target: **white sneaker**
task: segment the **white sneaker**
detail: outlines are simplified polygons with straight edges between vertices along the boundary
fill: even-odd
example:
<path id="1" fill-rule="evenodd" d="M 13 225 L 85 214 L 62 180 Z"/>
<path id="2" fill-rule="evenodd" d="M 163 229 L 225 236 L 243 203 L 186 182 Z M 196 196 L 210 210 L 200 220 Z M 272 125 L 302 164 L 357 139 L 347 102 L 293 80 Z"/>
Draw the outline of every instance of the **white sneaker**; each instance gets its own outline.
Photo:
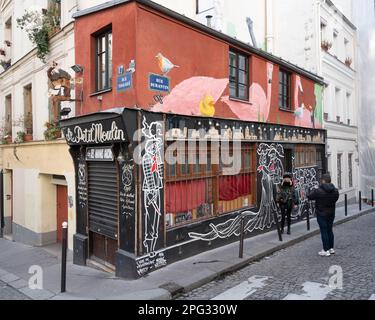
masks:
<path id="1" fill-rule="evenodd" d="M 330 251 L 325 251 L 323 250 L 318 253 L 319 255 L 320 256 L 325 257 L 329 257 L 331 255 Z"/>
<path id="2" fill-rule="evenodd" d="M 335 250 L 334 249 L 330 249 L 329 252 L 332 256 L 333 255 L 335 254 Z"/>

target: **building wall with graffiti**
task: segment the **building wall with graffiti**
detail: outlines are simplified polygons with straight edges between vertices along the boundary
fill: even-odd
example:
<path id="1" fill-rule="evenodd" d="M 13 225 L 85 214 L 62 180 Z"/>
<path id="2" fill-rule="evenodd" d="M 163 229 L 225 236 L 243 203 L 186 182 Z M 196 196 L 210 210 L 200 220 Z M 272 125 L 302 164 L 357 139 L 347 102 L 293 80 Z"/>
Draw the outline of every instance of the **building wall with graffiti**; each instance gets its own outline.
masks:
<path id="1" fill-rule="evenodd" d="M 83 82 L 75 89 L 82 94 L 82 102 L 77 102 L 78 117 L 66 120 L 64 132 L 76 167 L 77 183 L 77 233 L 75 237 L 75 262 L 84 265 L 89 258 L 98 259 L 114 267 L 118 276 L 134 278 L 143 276 L 178 260 L 236 241 L 240 233 L 240 224 L 243 218 L 248 237 L 273 229 L 280 217 L 275 197 L 284 172 L 291 172 L 300 201 L 292 216 L 297 221 L 314 213 L 314 206 L 305 198 L 324 170 L 326 133 L 322 128 L 323 117 L 322 102 L 323 79 L 305 70 L 192 22 L 152 4 L 130 1 L 122 4 L 109 4 L 106 9 L 83 13 L 76 17 L 76 63 L 84 68 Z M 106 49 L 112 48 L 110 68 L 103 76 L 107 77 L 108 87 L 98 91 L 97 58 L 102 53 L 97 47 L 97 38 L 105 33 Z M 170 150 L 178 161 L 174 163 L 165 160 Z M 223 157 L 223 153 L 234 162 L 229 165 Z M 234 92 L 244 99 L 234 98 Z"/>
<path id="2" fill-rule="evenodd" d="M 100 12 L 94 15 L 84 16 L 76 21 L 77 62 L 83 66 L 88 75 L 84 82 L 83 88 L 84 92 L 95 92 L 95 78 L 94 74 L 95 64 L 87 49 L 94 46 L 92 36 L 100 30 L 111 26 L 113 39 L 112 90 L 102 93 L 99 101 L 95 95 L 84 96 L 84 113 L 107 109 L 113 106 L 139 107 L 145 110 L 193 116 L 206 116 L 225 119 L 236 119 L 298 126 L 308 128 L 322 128 L 323 117 L 321 87 L 322 83 L 318 84 L 313 80 L 273 61 L 272 62 L 248 49 L 240 49 L 228 42 L 223 41 L 207 33 L 135 4 L 131 3 Z M 233 49 L 249 57 L 246 90 L 247 101 L 239 101 L 231 98 L 229 87 L 229 52 Z M 280 69 L 290 74 L 289 111 L 284 111 L 279 109 L 280 79 L 279 75 Z M 126 90 L 119 91 L 115 87 L 119 68 L 128 70 L 132 85 Z"/>

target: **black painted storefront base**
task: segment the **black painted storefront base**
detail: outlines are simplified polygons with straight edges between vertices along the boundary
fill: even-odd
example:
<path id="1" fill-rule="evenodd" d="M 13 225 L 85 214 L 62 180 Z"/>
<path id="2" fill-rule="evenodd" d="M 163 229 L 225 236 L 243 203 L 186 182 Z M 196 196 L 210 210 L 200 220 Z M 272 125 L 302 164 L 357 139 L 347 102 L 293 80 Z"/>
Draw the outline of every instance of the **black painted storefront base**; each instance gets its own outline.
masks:
<path id="1" fill-rule="evenodd" d="M 121 278 L 134 280 L 135 279 L 140 278 L 139 274 L 137 273 L 136 262 L 136 256 L 120 249 L 116 252 L 116 276 Z"/>
<path id="2" fill-rule="evenodd" d="M 74 237 L 74 248 L 73 263 L 76 265 L 85 266 L 87 265 L 88 253 L 88 237 L 84 235 L 79 234 L 75 234 Z"/>

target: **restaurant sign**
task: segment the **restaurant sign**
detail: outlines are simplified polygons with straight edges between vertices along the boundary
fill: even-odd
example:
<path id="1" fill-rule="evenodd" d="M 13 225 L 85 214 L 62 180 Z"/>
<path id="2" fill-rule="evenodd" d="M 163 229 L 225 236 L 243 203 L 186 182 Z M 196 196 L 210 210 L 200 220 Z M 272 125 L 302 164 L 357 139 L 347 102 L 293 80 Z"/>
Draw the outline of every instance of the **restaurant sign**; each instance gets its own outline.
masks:
<path id="1" fill-rule="evenodd" d="M 93 144 L 102 144 L 109 143 L 126 141 L 126 135 L 123 129 L 121 129 L 122 125 L 122 121 L 110 120 L 112 121 L 93 122 L 86 124 L 78 125 L 65 128 L 64 132 L 67 143 L 72 145 Z"/>
<path id="2" fill-rule="evenodd" d="M 114 155 L 111 147 L 97 147 L 93 148 L 88 148 L 87 150 L 86 157 L 86 161 L 104 161 L 113 162 L 114 160 Z"/>

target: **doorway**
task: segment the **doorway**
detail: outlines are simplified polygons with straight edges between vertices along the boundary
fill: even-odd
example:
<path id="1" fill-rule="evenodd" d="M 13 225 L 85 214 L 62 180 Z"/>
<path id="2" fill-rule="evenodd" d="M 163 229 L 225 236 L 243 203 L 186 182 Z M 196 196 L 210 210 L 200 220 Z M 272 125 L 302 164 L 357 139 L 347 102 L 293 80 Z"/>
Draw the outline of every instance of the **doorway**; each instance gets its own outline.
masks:
<path id="1" fill-rule="evenodd" d="M 119 201 L 118 172 L 115 161 L 88 161 L 88 205 L 90 240 L 90 255 L 91 259 L 113 269 L 115 268 L 115 258 L 118 247 L 118 223 Z"/>
<path id="2" fill-rule="evenodd" d="M 62 242 L 62 223 L 64 222 L 68 222 L 68 190 L 67 186 L 59 185 L 57 185 L 57 242 L 60 243 Z"/>
<path id="3" fill-rule="evenodd" d="M 287 172 L 292 173 L 293 171 L 293 150 L 290 148 L 285 148 L 284 151 L 284 158 L 283 160 L 284 172 Z"/>

